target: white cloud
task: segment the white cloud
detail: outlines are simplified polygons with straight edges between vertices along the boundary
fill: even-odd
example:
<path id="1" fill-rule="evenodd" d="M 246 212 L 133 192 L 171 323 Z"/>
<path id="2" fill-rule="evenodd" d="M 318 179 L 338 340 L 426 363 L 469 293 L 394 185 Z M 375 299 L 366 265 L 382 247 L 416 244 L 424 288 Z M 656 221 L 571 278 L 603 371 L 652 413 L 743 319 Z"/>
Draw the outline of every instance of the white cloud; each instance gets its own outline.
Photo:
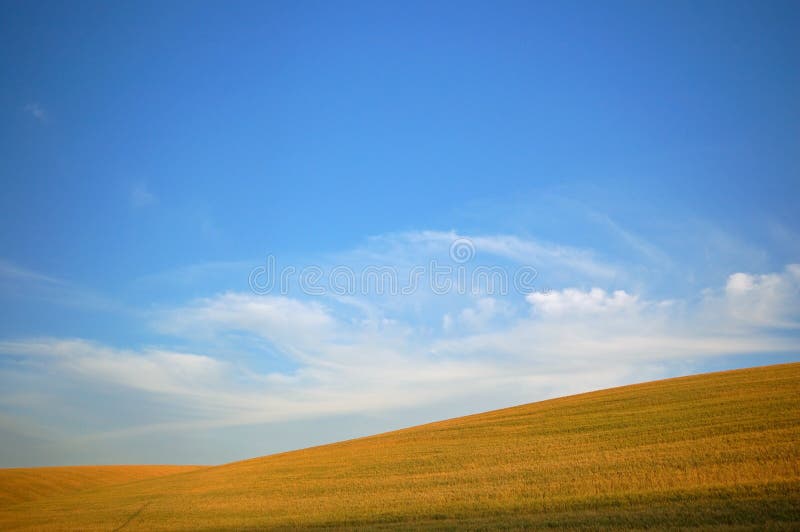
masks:
<path id="1" fill-rule="evenodd" d="M 69 307 L 109 311 L 110 310 L 122 312 L 127 311 L 118 302 L 96 294 L 80 286 L 75 285 L 69 281 L 34 270 L 0 258 L 0 294 L 18 297 L 29 300 L 38 300 Z"/>
<path id="2" fill-rule="evenodd" d="M 376 344 L 373 352 L 356 360 L 348 360 L 347 351 L 353 347 L 333 348 L 327 361 L 310 361 L 293 375 L 259 374 L 207 356 L 152 348 L 137 350 L 122 350 L 79 339 L 42 338 L 0 342 L 0 353 L 26 358 L 28 368 L 55 370 L 58 375 L 78 378 L 88 387 L 113 386 L 161 399 L 166 404 L 195 412 L 186 423 L 144 425 L 141 430 L 177 430 L 182 427 L 215 427 L 259 423 L 312 416 L 353 412 L 366 412 L 424 404 L 451 398 L 484 389 L 499 379 L 513 378 L 507 372 L 488 363 L 451 360 L 423 360 L 412 355 L 402 356 Z M 477 382 L 482 378 L 488 379 L 485 383 Z M 368 342 L 356 347 L 368 347 Z"/>
<path id="3" fill-rule="evenodd" d="M 594 221 L 607 227 L 611 233 L 619 238 L 628 246 L 647 259 L 652 263 L 656 264 L 662 267 L 670 267 L 674 266 L 671 258 L 660 248 L 631 231 L 623 227 L 605 214 L 594 212 L 589 215 Z"/>
<path id="4" fill-rule="evenodd" d="M 64 283 L 60 280 L 33 270 L 22 267 L 4 259 L 0 259 L 0 278 L 7 278 L 16 281 L 30 281 L 56 285 Z"/>
<path id="5" fill-rule="evenodd" d="M 138 208 L 146 207 L 158 203 L 158 198 L 154 193 L 150 191 L 146 184 L 142 183 L 137 183 L 131 188 L 130 195 L 130 202 L 133 207 Z"/>
<path id="6" fill-rule="evenodd" d="M 724 304 L 730 315 L 751 325 L 775 327 L 800 327 L 800 276 L 800 264 L 789 264 L 783 272 L 758 275 L 739 272 L 730 275 L 724 290 Z"/>
<path id="7" fill-rule="evenodd" d="M 590 277 L 609 278 L 618 274 L 615 267 L 597 258 L 592 250 L 542 242 L 529 238 L 523 238 L 512 235 L 478 235 L 460 234 L 454 231 L 420 231 L 386 235 L 379 238 L 400 241 L 406 240 L 416 245 L 423 245 L 423 249 L 427 251 L 434 245 L 449 247 L 451 243 L 459 239 L 466 239 L 474 244 L 476 261 L 480 260 L 481 256 L 492 255 L 502 257 L 526 265 L 537 267 L 562 267 Z"/>
<path id="8" fill-rule="evenodd" d="M 592 314 L 606 314 L 614 312 L 630 311 L 635 310 L 639 307 L 639 297 L 629 294 L 623 290 L 617 290 L 610 294 L 599 288 L 593 288 L 589 291 L 583 291 L 572 288 L 568 288 L 561 291 L 553 290 L 545 292 L 533 292 L 526 296 L 527 301 L 532 304 L 537 313 L 546 316 L 561 316 L 567 314 L 573 315 Z"/>
<path id="9" fill-rule="evenodd" d="M 507 329 L 435 341 L 432 351 L 446 356 L 457 353 L 467 356 L 486 356 L 490 354 L 546 365 L 568 362 L 580 364 L 592 360 L 632 364 L 692 358 L 744 354 L 796 352 L 800 343 L 796 337 L 771 334 L 771 327 L 797 327 L 800 316 L 800 265 L 788 265 L 784 272 L 759 275 L 739 273 L 730 276 L 720 298 L 713 290 L 698 306 L 672 300 L 648 301 L 622 290 L 611 292 L 596 288 L 586 291 L 574 288 L 557 291 L 531 293 L 525 298 L 533 307 L 532 317 L 515 321 Z M 743 319 L 749 327 L 740 326 Z"/>
<path id="10" fill-rule="evenodd" d="M 474 297 L 470 305 L 457 312 L 443 314 L 442 320 L 442 329 L 447 333 L 457 332 L 461 333 L 481 331 L 496 325 L 507 325 L 506 321 L 514 316 L 515 310 L 507 301 L 493 297 Z"/>
<path id="11" fill-rule="evenodd" d="M 28 368 L 55 366 L 60 374 L 71 374 L 93 385 L 112 385 L 156 397 L 196 412 L 190 425 L 210 427 L 258 423 L 315 416 L 412 407 L 469 397 L 483 405 L 518 402 L 576 391 L 577 383 L 589 388 L 620 384 L 633 375 L 659 376 L 665 365 L 679 360 L 745 353 L 790 352 L 797 348 L 796 339 L 735 327 L 735 323 L 708 320 L 709 307 L 645 300 L 626 291 L 568 289 L 528 295 L 527 301 L 534 312 L 517 316 L 506 302 L 492 298 L 474 298 L 470 306 L 455 309 L 443 317 L 443 326 L 458 335 L 427 334 L 419 325 L 378 316 L 371 306 L 348 305 L 354 312 L 369 310 L 364 320 L 345 315 L 334 316 L 330 309 L 318 303 L 277 296 L 259 296 L 230 292 L 159 313 L 160 329 L 185 339 L 207 338 L 224 344 L 226 335 L 237 331 L 251 334 L 251 347 L 258 351 L 257 338 L 265 339 L 295 365 L 284 371 L 262 371 L 220 353 L 214 357 L 189 351 L 149 347 L 136 350 L 123 350 L 83 340 L 50 338 L 0 342 L 0 352 L 26 358 Z M 767 302 L 777 302 L 784 313 L 787 293 L 782 283 L 796 283 L 800 270 L 792 265 L 783 274 L 733 275 L 724 290 L 734 297 L 757 294 L 764 314 Z M 140 430 L 165 430 L 185 425 L 143 424 Z"/>
<path id="12" fill-rule="evenodd" d="M 38 121 L 42 123 L 47 122 L 48 118 L 48 114 L 44 107 L 37 103 L 33 102 L 25 105 L 24 110 L 28 113 Z"/>
<path id="13" fill-rule="evenodd" d="M 195 393 L 198 386 L 211 387 L 225 374 L 225 364 L 205 356 L 150 348 L 140 351 L 116 349 L 81 339 L 42 338 L 0 342 L 0 352 L 10 354 L 34 357 L 33 362 L 48 364 L 56 363 L 63 369 L 83 376 L 89 379 L 155 393 L 181 395 Z"/>
<path id="14" fill-rule="evenodd" d="M 41 381 L 69 376 L 82 384 L 75 394 L 108 386 L 183 412 L 168 424 L 155 412 L 142 412 L 140 420 L 123 429 L 89 431 L 87 438 L 124 437 L 139 433 L 251 424 L 334 415 L 426 407 L 444 403 L 465 405 L 458 414 L 663 376 L 676 361 L 740 354 L 795 352 L 799 344 L 793 336 L 774 334 L 773 327 L 797 325 L 800 314 L 800 265 L 790 265 L 779 273 L 736 273 L 697 302 L 655 299 L 629 287 L 613 290 L 618 282 L 606 278 L 615 271 L 587 251 L 548 245 L 508 236 L 470 237 L 477 251 L 476 262 L 488 256 L 551 267 L 590 279 L 582 290 L 577 282 L 558 290 L 504 296 L 472 294 L 437 296 L 423 289 L 412 297 L 377 298 L 357 295 L 319 299 L 227 292 L 155 311 L 148 316 L 156 330 L 175 339 L 173 345 L 122 349 L 81 339 L 47 338 L 0 342 L 0 351 L 19 363 L 16 370 L 41 375 Z M 465 236 L 452 232 L 422 232 L 382 237 L 365 248 L 336 257 L 348 264 L 381 260 L 390 264 L 411 265 L 426 257 L 447 255 L 451 241 Z M 38 276 L 0 261 L 0 275 L 34 278 Z M 11 405 L 22 396 L 10 389 L 0 394 Z M 15 380 L 0 368 L 0 384 Z"/>
<path id="15" fill-rule="evenodd" d="M 452 330 L 454 322 L 453 317 L 448 313 L 447 313 L 443 315 L 442 320 L 442 327 L 445 332 L 448 332 Z"/>
<path id="16" fill-rule="evenodd" d="M 305 302 L 283 296 L 260 296 L 244 293 L 228 292 L 214 297 L 198 299 L 185 306 L 158 313 L 154 326 L 162 331 L 177 335 L 201 335 L 216 334 L 227 331 L 244 331 L 281 344 L 303 346 L 329 338 L 335 331 L 335 320 L 324 306 L 317 302 Z"/>

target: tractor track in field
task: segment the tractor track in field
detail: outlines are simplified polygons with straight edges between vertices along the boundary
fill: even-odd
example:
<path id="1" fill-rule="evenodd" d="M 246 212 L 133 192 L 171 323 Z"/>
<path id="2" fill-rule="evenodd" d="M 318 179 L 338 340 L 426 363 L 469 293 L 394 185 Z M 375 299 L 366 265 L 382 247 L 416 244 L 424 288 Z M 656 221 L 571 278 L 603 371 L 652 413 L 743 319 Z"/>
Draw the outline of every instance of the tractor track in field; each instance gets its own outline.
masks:
<path id="1" fill-rule="evenodd" d="M 129 524 L 149 505 L 150 505 L 150 501 L 145 503 L 137 510 L 131 515 L 128 518 L 123 524 L 113 530 L 116 532 L 123 529 Z"/>

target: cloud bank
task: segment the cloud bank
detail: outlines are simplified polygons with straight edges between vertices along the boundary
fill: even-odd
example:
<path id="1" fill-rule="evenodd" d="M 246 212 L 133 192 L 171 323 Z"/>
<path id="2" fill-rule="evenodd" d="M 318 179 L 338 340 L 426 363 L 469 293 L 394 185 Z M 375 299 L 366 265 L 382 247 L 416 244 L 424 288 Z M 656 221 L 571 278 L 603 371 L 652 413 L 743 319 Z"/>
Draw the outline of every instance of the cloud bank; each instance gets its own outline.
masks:
<path id="1" fill-rule="evenodd" d="M 364 415 L 459 404 L 446 412 L 461 414 L 668 375 L 677 364 L 692 364 L 722 356 L 794 353 L 798 345 L 794 332 L 800 323 L 800 265 L 790 263 L 782 272 L 736 272 L 690 299 L 658 299 L 628 287 L 614 286 L 613 267 L 588 251 L 548 245 L 515 237 L 466 236 L 446 232 L 424 232 L 379 236 L 363 247 L 336 256 L 352 265 L 377 258 L 411 266 L 422 257 L 446 255 L 453 238 L 469 238 L 488 263 L 509 267 L 526 262 L 544 270 L 569 270 L 590 283 L 501 295 L 471 292 L 437 295 L 424 292 L 389 298 L 373 295 L 347 297 L 257 294 L 232 290 L 143 313 L 164 341 L 162 345 L 123 347 L 103 344 L 90 339 L 49 337 L 7 339 L 0 342 L 0 380 L 5 384 L 0 399 L 6 413 L 0 421 L 0 429 L 20 435 L 35 433 L 48 441 L 98 442 L 141 435 L 167 435 L 189 430 L 207 430 L 346 415 Z M 110 423 L 87 430 L 77 430 L 98 414 L 90 396 L 125 398 L 138 405 L 136 422 Z M 65 417 L 49 424 L 46 410 L 60 403 Z M 38 278 L 6 265 L 5 274 Z"/>

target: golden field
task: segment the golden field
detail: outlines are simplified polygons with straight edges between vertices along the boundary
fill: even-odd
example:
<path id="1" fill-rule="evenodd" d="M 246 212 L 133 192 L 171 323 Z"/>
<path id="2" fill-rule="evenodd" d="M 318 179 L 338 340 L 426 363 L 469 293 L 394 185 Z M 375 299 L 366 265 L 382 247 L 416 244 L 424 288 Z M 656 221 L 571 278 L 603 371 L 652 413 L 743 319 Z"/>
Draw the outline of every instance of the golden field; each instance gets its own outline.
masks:
<path id="1" fill-rule="evenodd" d="M 0 469 L 0 509 L 16 503 L 75 492 L 97 487 L 120 484 L 150 478 L 195 470 L 201 466 L 150 465 L 136 466 L 120 465 L 122 466 L 78 466 Z"/>
<path id="2" fill-rule="evenodd" d="M 56 489 L 65 480 L 56 469 L 42 469 L 43 476 L 52 478 L 52 492 L 34 500 L 14 499 L 14 489 L 25 490 L 25 481 L 0 473 L 0 529 L 128 530 L 301 529 L 380 529 L 605 528 L 655 528 L 800 529 L 800 362 L 657 381 L 556 399 L 429 424 L 374 436 L 213 467 L 110 485 L 88 484 L 80 491 Z"/>

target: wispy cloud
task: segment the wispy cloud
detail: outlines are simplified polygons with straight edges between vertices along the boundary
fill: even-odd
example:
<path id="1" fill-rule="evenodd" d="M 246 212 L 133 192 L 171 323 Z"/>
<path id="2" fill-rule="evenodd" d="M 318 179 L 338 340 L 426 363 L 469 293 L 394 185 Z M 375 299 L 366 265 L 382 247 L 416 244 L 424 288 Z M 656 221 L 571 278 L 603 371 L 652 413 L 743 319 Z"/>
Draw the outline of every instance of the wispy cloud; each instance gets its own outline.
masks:
<path id="1" fill-rule="evenodd" d="M 70 307 L 78 307 L 90 309 L 117 310 L 123 310 L 123 306 L 118 302 L 66 280 L 29 268 L 21 266 L 9 260 L 0 259 L 0 285 L 3 295 L 12 295 L 23 298 L 43 300 L 55 304 Z"/>
<path id="2" fill-rule="evenodd" d="M 496 235 L 467 234 L 454 231 L 419 231 L 417 232 L 394 233 L 373 237 L 370 241 L 389 243 L 395 248 L 405 242 L 412 244 L 419 250 L 428 252 L 437 246 L 446 249 L 456 240 L 466 239 L 474 244 L 477 260 L 490 255 L 542 268 L 566 268 L 581 275 L 593 277 L 608 278 L 615 276 L 618 272 L 613 265 L 597 257 L 595 252 L 589 249 L 555 244 L 517 236 L 500 234 Z"/>
<path id="3" fill-rule="evenodd" d="M 130 195 L 130 205 L 136 208 L 140 208 L 150 206 L 156 204 L 158 200 L 157 196 L 143 183 L 137 183 L 131 188 Z"/>
<path id="4" fill-rule="evenodd" d="M 48 113 L 42 105 L 38 103 L 33 102 L 25 105 L 24 109 L 28 114 L 41 123 L 46 123 L 48 120 Z"/>
<path id="5" fill-rule="evenodd" d="M 183 307 L 157 313 L 153 326 L 164 332 L 182 336 L 216 334 L 234 331 L 252 333 L 269 340 L 287 345 L 303 346 L 312 341 L 318 342 L 330 337 L 337 322 L 319 302 L 306 302 L 282 296 L 260 296 L 244 293 L 229 292 L 215 297 L 196 300 Z"/>
<path id="6" fill-rule="evenodd" d="M 470 291 L 437 295 L 424 285 L 408 296 L 388 297 L 363 294 L 310 296 L 300 293 L 258 295 L 233 289 L 142 312 L 162 341 L 159 345 L 117 346 L 79 338 L 20 338 L 1 341 L 0 404 L 7 413 L 22 412 L 33 422 L 53 416 L 44 404 L 21 399 L 37 392 L 55 393 L 71 424 L 56 425 L 72 442 L 127 441 L 140 436 L 229 427 L 344 415 L 369 415 L 451 405 L 447 416 L 669 375 L 673 365 L 739 354 L 792 353 L 798 348 L 797 326 L 800 321 L 800 266 L 792 263 L 779 272 L 739 272 L 719 277 L 715 285 L 686 298 L 656 298 L 631 286 L 618 286 L 624 274 L 589 250 L 548 244 L 509 235 L 472 235 L 455 232 L 423 231 L 376 236 L 360 247 L 308 261 L 322 266 L 392 264 L 403 270 L 433 257 L 447 260 L 453 241 L 468 240 L 474 248 L 473 263 L 513 265 L 530 262 L 560 281 L 560 287 L 502 294 Z M 128 400 L 136 421 L 101 424 L 92 430 L 75 430 L 82 418 L 93 419 L 104 404 L 93 398 L 107 394 Z M 58 279 L 0 261 L 0 276 L 43 286 L 60 286 Z M 207 269 L 237 272 L 246 283 L 246 272 L 238 262 L 189 269 L 204 278 Z"/>
<path id="7" fill-rule="evenodd" d="M 18 265 L 10 261 L 0 258 L 0 278 L 4 278 L 19 281 L 27 281 L 44 283 L 60 285 L 65 283 L 59 279 Z"/>
<path id="8" fill-rule="evenodd" d="M 800 312 L 797 288 L 800 267 L 791 264 L 783 273 L 755 275 L 741 272 L 730 277 L 725 285 L 709 293 L 701 304 L 647 299 L 622 290 L 570 288 L 525 296 L 527 311 L 517 312 L 503 301 L 482 297 L 448 314 L 457 336 L 446 330 L 432 334 L 427 323 L 414 323 L 360 312 L 369 306 L 348 306 L 354 314 L 335 313 L 317 301 L 229 292 L 156 313 L 159 329 L 185 341 L 199 338 L 224 343 L 231 333 L 258 353 L 266 340 L 277 355 L 293 360 L 293 369 L 283 371 L 260 369 L 223 353 L 212 356 L 191 350 L 156 347 L 121 349 L 81 339 L 43 338 L 0 342 L 0 352 L 25 360 L 26 371 L 48 371 L 77 378 L 86 387 L 118 387 L 193 413 L 168 424 L 153 421 L 124 431 L 167 431 L 182 427 L 219 427 L 430 405 L 467 397 L 475 408 L 539 398 L 663 375 L 665 366 L 687 357 L 705 358 L 745 353 L 790 352 L 798 346 L 795 338 L 772 334 L 771 325 L 797 322 Z M 745 332 L 737 320 L 754 318 L 740 315 L 742 294 L 754 295 L 756 315 Z"/>
<path id="9" fill-rule="evenodd" d="M 628 246 L 652 263 L 660 265 L 662 267 L 673 267 L 673 261 L 669 255 L 653 243 L 646 240 L 613 220 L 606 214 L 592 212 L 590 216 L 592 220 L 604 226 L 615 236 L 619 238 Z"/>

